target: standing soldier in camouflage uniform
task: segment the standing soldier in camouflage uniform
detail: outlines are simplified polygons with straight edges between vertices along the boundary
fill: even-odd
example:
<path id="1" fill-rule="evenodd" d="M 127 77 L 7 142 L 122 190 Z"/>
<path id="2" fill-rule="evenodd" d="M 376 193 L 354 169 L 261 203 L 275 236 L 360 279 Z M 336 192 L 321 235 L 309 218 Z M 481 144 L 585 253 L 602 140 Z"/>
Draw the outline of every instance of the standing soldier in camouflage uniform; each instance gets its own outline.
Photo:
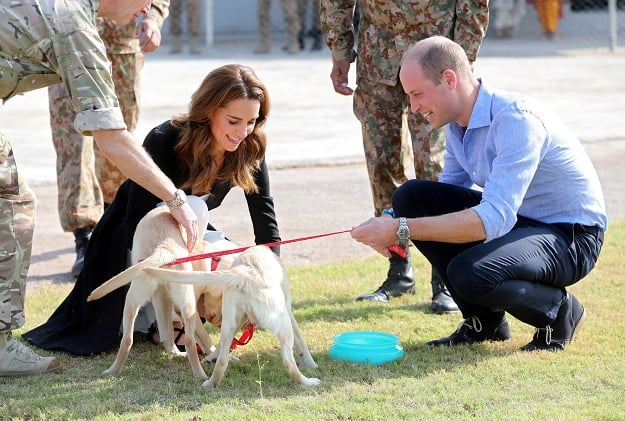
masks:
<path id="1" fill-rule="evenodd" d="M 436 180 L 441 169 L 444 146 L 444 134 L 442 130 L 433 130 L 422 116 L 408 112 L 408 99 L 398 80 L 400 62 L 404 53 L 414 42 L 432 35 L 441 35 L 456 41 L 465 49 L 471 62 L 475 61 L 488 24 L 488 0 L 433 1 L 415 0 L 400 1 L 384 0 L 361 0 L 358 36 L 358 53 L 354 51 L 354 36 L 353 19 L 356 0 L 321 0 L 321 23 L 326 42 L 331 51 L 333 65 L 331 77 L 335 92 L 344 95 L 354 95 L 354 113 L 361 123 L 363 142 L 376 216 L 388 212 L 392 217 L 391 196 L 395 189 L 407 180 L 405 163 L 409 158 L 406 137 L 411 136 L 414 166 L 417 179 Z M 360 296 L 356 299 L 388 302 L 390 297 L 414 292 L 415 280 L 410 261 L 393 254 L 387 278 L 375 292 Z M 457 306 L 449 294 L 439 274 L 433 268 L 431 277 L 432 291 L 431 311 L 441 313 L 457 311 Z M 350 63 L 357 59 L 355 92 L 347 86 Z"/>
<path id="2" fill-rule="evenodd" d="M 172 36 L 173 44 L 170 52 L 173 54 L 178 54 L 182 52 L 183 42 L 183 25 L 182 20 L 183 8 L 186 13 L 187 23 L 187 29 L 189 36 L 189 46 L 191 54 L 201 54 L 202 50 L 201 45 L 201 30 L 202 8 L 201 0 L 174 0 L 170 6 L 169 31 Z"/>
<path id="3" fill-rule="evenodd" d="M 88 240 L 95 225 L 101 217 L 104 207 L 111 203 L 119 186 L 126 180 L 126 176 L 101 153 L 98 147 L 93 145 L 93 139 L 89 136 L 84 137 L 74 129 L 73 124 L 76 114 L 70 97 L 62 83 L 49 87 L 49 107 L 52 138 L 57 158 L 58 209 L 62 229 L 66 232 L 73 232 L 75 239 L 76 260 L 71 269 L 72 276 L 77 277 L 82 268 Z M 140 75 L 144 61 L 143 53 L 154 51 L 160 44 L 161 38 L 160 29 L 168 13 L 170 0 L 155 0 L 149 14 L 142 19 L 140 23 L 133 21 L 126 25 L 118 25 L 112 19 L 97 18 L 98 31 L 105 45 L 108 57 L 111 62 L 115 89 L 128 131 L 134 132 L 138 122 L 140 95 Z M 95 160 L 95 172 L 93 165 Z"/>
<path id="4" fill-rule="evenodd" d="M 313 38 L 313 43 L 311 46 L 311 51 L 319 51 L 322 47 L 322 36 L 320 22 L 320 0 L 298 0 L 298 10 L 301 27 L 299 39 L 301 49 L 305 49 L 304 40 L 307 34 Z M 306 34 L 307 19 L 310 4 L 311 22 L 311 29 Z"/>
<path id="5" fill-rule="evenodd" d="M 96 16 L 111 18 L 121 24 L 129 23 L 140 15 L 149 13 L 151 1 L 141 0 L 75 0 L 67 3 L 49 0 L 0 0 L 0 99 L 6 101 L 16 95 L 62 82 L 71 94 L 73 104 L 78 111 L 74 126 L 84 134 L 92 134 L 99 147 L 129 177 L 166 202 L 181 196 L 175 185 L 162 172 L 126 128 L 114 89 L 110 67 L 103 44 L 96 27 Z M 12 331 L 25 325 L 24 304 L 27 274 L 30 261 L 34 223 L 35 196 L 22 176 L 14 159 L 11 144 L 0 132 L 0 372 L 0 376 L 26 375 L 61 371 L 63 366 L 56 357 L 41 357 L 12 336 Z M 170 212 L 187 233 L 188 248 L 192 249 L 197 237 L 197 219 L 187 202 L 178 207 L 171 207 Z"/>
<path id="6" fill-rule="evenodd" d="M 301 27 L 298 11 L 298 0 L 281 0 L 289 40 L 286 48 L 289 54 L 298 54 L 301 48 L 299 38 Z M 270 12 L 271 0 L 258 0 L 258 20 L 260 40 L 259 44 L 253 52 L 257 54 L 266 54 L 270 52 L 271 48 L 270 40 L 271 26 Z"/>

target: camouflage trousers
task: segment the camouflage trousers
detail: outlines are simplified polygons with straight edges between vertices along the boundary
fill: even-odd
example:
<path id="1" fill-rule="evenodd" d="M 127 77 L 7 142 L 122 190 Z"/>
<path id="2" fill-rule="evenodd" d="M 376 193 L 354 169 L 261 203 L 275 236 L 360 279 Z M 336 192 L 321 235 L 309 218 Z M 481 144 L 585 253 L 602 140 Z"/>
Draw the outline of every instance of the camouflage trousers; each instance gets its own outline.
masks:
<path id="1" fill-rule="evenodd" d="M 380 215 L 382 210 L 391 207 L 391 197 L 396 188 L 408 179 L 406 171 L 410 163 L 410 152 L 412 149 L 412 158 L 416 179 L 437 180 L 442 167 L 445 146 L 443 129 L 434 130 L 421 115 L 409 112 L 409 103 L 401 85 L 391 86 L 366 80 L 360 78 L 354 95 L 353 104 L 354 114 L 361 123 L 363 143 L 376 217 Z M 409 136 L 412 142 L 407 142 Z"/>
<path id="2" fill-rule="evenodd" d="M 300 23 L 298 5 L 298 0 L 281 0 L 287 32 L 290 39 L 297 39 L 297 38 L 302 27 Z M 259 31 L 261 42 L 268 42 L 270 37 L 271 29 L 271 16 L 270 11 L 271 0 L 258 0 L 258 19 Z"/>
<path id="3" fill-rule="evenodd" d="M 28 185 L 19 174 L 14 158 L 12 148 L 7 138 L 0 131 L 0 282 L 0 332 L 4 333 L 18 328 L 24 325 L 24 304 L 27 273 L 30 265 L 35 217 L 36 198 Z"/>
<path id="4" fill-rule="evenodd" d="M 311 16 L 311 31 L 310 29 L 311 34 L 321 34 L 320 15 L 320 0 L 298 0 L 298 10 L 301 30 L 305 30 L 307 26 L 308 21 L 306 20 L 309 12 Z"/>
<path id="5" fill-rule="evenodd" d="M 187 24 L 187 31 L 191 37 L 199 37 L 201 34 L 201 29 L 202 9 L 201 0 L 174 0 L 170 2 L 169 11 L 169 15 L 168 19 L 171 35 L 176 36 L 181 36 L 183 32 L 183 26 L 182 20 L 183 8 L 186 12 Z"/>
<path id="6" fill-rule="evenodd" d="M 96 225 L 103 212 L 103 203 L 111 203 L 120 185 L 126 180 L 126 176 L 102 154 L 91 136 L 83 136 L 76 131 L 73 124 L 76 114 L 72 103 L 62 84 L 49 87 L 49 104 L 52 138 L 57 157 L 58 211 L 61 225 L 64 231 L 71 232 L 76 229 Z M 144 62 L 143 54 L 109 54 L 112 65 L 116 91 L 128 130 L 132 132 L 136 127 L 139 114 L 140 73 Z"/>

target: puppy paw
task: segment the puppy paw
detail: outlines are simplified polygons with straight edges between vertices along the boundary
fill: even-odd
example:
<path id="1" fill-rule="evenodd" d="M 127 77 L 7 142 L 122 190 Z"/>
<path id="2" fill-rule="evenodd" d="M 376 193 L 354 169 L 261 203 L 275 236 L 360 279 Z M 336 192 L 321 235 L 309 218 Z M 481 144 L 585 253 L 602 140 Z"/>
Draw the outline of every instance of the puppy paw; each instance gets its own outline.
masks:
<path id="1" fill-rule="evenodd" d="M 186 351 L 184 352 L 181 351 L 176 348 L 170 352 L 169 353 L 170 357 L 186 357 L 187 355 Z"/>
<path id="2" fill-rule="evenodd" d="M 218 350 L 216 350 L 207 355 L 204 359 L 203 362 L 210 363 L 215 363 L 217 359 L 219 354 Z"/>
<path id="3" fill-rule="evenodd" d="M 219 355 L 218 349 L 217 351 L 211 353 L 204 358 L 203 362 L 210 363 L 214 363 L 216 362 Z M 237 357 L 232 355 L 229 355 L 229 361 L 232 362 L 237 362 L 241 360 Z"/>
<path id="4" fill-rule="evenodd" d="M 204 387 L 216 388 L 218 385 L 218 383 L 214 383 L 212 377 L 210 379 L 203 382 L 202 385 Z"/>
<path id="5" fill-rule="evenodd" d="M 320 379 L 316 378 L 304 378 L 303 381 L 302 385 L 305 386 L 319 386 L 321 383 Z"/>
<path id="6" fill-rule="evenodd" d="M 110 376 L 114 376 L 120 373 L 119 372 L 119 371 L 114 370 L 110 368 L 102 372 L 103 375 Z"/>

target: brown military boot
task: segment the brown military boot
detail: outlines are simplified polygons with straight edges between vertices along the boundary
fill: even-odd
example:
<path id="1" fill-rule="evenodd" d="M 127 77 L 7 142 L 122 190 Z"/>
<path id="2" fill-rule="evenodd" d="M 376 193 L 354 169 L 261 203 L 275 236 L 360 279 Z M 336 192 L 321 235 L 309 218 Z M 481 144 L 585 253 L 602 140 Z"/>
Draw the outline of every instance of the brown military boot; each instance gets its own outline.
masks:
<path id="1" fill-rule="evenodd" d="M 261 41 L 254 51 L 255 54 L 268 54 L 271 50 L 271 46 L 268 40 L 261 40 Z"/>
<path id="2" fill-rule="evenodd" d="M 300 52 L 300 45 L 299 41 L 297 37 L 294 37 L 289 40 L 288 49 L 287 48 L 288 53 L 292 55 L 297 54 Z"/>
<path id="3" fill-rule="evenodd" d="M 199 36 L 191 36 L 190 41 L 190 53 L 196 55 L 198 55 L 202 53 L 202 44 Z"/>
<path id="4" fill-rule="evenodd" d="M 180 36 L 174 36 L 172 39 L 173 42 L 170 51 L 171 54 L 180 54 L 182 51 L 182 37 Z"/>

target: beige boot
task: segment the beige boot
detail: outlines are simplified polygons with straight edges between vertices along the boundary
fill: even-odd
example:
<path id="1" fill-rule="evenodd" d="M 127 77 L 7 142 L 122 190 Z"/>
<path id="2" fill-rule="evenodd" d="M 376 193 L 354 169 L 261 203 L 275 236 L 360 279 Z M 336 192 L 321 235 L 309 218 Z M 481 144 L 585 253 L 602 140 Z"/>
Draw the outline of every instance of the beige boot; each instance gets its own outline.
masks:
<path id="1" fill-rule="evenodd" d="M 175 36 L 172 38 L 173 42 L 172 47 L 170 51 L 171 54 L 180 54 L 182 51 L 182 37 L 180 36 Z"/>
<path id="2" fill-rule="evenodd" d="M 291 38 L 289 42 L 288 49 L 288 53 L 294 55 L 294 54 L 298 54 L 300 51 L 300 44 L 298 39 L 296 38 Z"/>
<path id="3" fill-rule="evenodd" d="M 271 46 L 268 40 L 262 40 L 259 44 L 254 51 L 255 54 L 267 54 L 271 51 Z"/>
<path id="4" fill-rule="evenodd" d="M 202 54 L 203 50 L 202 48 L 202 44 L 199 36 L 191 36 L 190 41 L 190 53 L 196 55 Z"/>
<path id="5" fill-rule="evenodd" d="M 5 376 L 21 376 L 39 374 L 51 372 L 58 372 L 62 371 L 63 367 L 60 361 L 55 357 L 42 357 L 38 355 L 32 350 L 24 345 L 13 337 L 10 333 L 0 333 L 0 377 Z"/>

